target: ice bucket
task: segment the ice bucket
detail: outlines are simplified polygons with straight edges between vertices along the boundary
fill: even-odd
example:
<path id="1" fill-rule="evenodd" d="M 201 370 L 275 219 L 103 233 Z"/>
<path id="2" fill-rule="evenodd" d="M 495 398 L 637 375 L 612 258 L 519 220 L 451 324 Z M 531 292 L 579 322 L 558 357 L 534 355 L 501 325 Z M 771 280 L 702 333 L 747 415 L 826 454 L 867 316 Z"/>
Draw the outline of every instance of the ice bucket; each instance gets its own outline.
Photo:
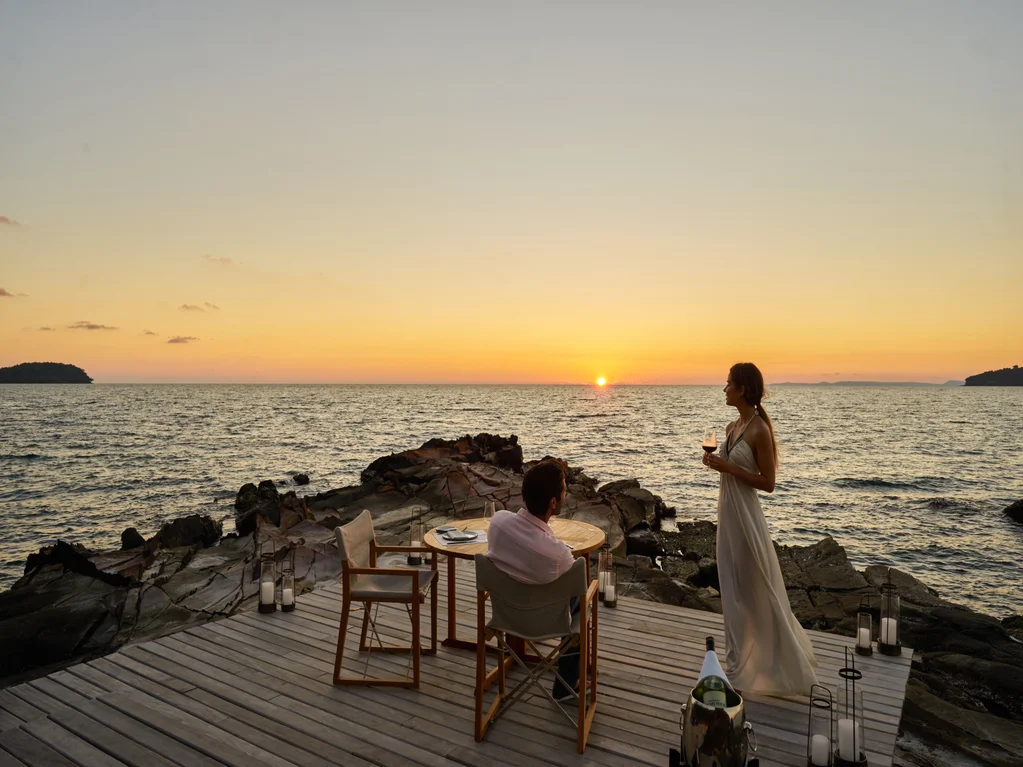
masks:
<path id="1" fill-rule="evenodd" d="M 753 725 L 746 720 L 743 701 L 740 695 L 729 688 L 726 706 L 707 706 L 691 693 L 687 703 L 683 704 L 681 722 L 682 732 L 679 758 L 680 764 L 686 767 L 744 767 L 760 763 L 756 758 L 747 762 L 750 751 L 756 751 L 757 745 Z"/>

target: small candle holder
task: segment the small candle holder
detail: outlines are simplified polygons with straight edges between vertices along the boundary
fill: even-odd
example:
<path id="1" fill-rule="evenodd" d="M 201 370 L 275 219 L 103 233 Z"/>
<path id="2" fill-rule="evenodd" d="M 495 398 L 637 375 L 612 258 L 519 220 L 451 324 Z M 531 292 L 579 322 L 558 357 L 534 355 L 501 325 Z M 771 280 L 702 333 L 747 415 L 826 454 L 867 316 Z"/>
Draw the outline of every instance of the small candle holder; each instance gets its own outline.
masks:
<path id="1" fill-rule="evenodd" d="M 265 551 L 265 544 L 260 544 L 259 573 L 258 612 L 263 613 L 272 613 L 276 611 L 276 552 L 274 544 L 270 542 L 271 550 Z"/>
<path id="2" fill-rule="evenodd" d="M 613 567 L 605 572 L 605 586 L 604 595 L 602 600 L 604 607 L 613 608 L 617 606 L 618 589 L 617 578 L 617 573 Z"/>
<path id="3" fill-rule="evenodd" d="M 878 649 L 881 654 L 889 656 L 900 656 L 902 649 L 900 633 L 900 599 L 897 586 L 892 582 L 891 568 L 888 568 L 886 582 L 881 584 L 881 601 L 880 622 L 878 640 Z"/>
<path id="4" fill-rule="evenodd" d="M 425 534 L 425 530 L 418 507 L 414 507 L 414 513 L 410 522 L 409 533 L 409 545 L 413 547 L 422 547 Z M 410 566 L 420 566 L 422 563 L 422 557 L 420 552 L 410 552 L 407 558 L 407 564 Z"/>
<path id="5" fill-rule="evenodd" d="M 295 566 L 295 549 L 293 546 L 289 552 L 288 557 L 284 562 L 282 566 L 281 589 L 281 596 L 280 603 L 282 612 L 291 612 L 295 610 L 297 593 L 296 589 Z"/>
<path id="6" fill-rule="evenodd" d="M 824 686 L 815 684 L 811 687 L 808 710 L 807 763 L 808 767 L 831 767 L 834 747 L 834 714 L 833 697 L 830 690 Z"/>
<path id="7" fill-rule="evenodd" d="M 601 601 L 604 600 L 606 584 L 606 575 L 608 571 L 612 570 L 614 566 L 613 557 L 609 543 L 605 542 L 598 554 L 598 596 Z"/>
<path id="8" fill-rule="evenodd" d="M 857 633 L 856 638 L 855 651 L 858 655 L 865 656 L 870 656 L 873 654 L 872 643 L 872 617 L 870 613 L 865 611 L 857 612 Z"/>

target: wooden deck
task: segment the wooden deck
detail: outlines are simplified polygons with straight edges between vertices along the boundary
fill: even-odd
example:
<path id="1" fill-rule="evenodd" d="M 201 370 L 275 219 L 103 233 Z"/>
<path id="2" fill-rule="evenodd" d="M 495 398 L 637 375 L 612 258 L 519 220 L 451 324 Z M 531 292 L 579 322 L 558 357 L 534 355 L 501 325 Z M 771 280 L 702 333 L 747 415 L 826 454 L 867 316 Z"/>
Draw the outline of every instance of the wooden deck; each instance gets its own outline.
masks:
<path id="1" fill-rule="evenodd" d="M 607 767 L 666 766 L 668 749 L 679 744 L 679 709 L 702 663 L 703 637 L 713 635 L 723 644 L 721 616 L 625 598 L 600 613 L 600 699 L 588 747 L 584 756 L 575 754 L 574 732 L 546 698 L 538 695 L 517 703 L 479 745 L 472 738 L 473 653 L 442 647 L 436 656 L 424 656 L 421 690 L 333 687 L 331 680 L 339 612 L 339 587 L 335 585 L 302 596 L 296 612 L 265 615 L 249 612 L 137 645 L 0 692 L 0 767 L 34 766 L 233 767 L 291 766 L 402 767 L 465 765 L 470 767 L 576 765 Z M 905 649 L 901 658 L 857 658 L 865 698 L 868 757 L 872 767 L 891 765 L 912 651 Z M 762 765 L 805 765 L 806 701 L 749 697 L 748 714 L 756 729 Z M 822 683 L 837 688 L 844 647 L 853 640 L 811 631 Z M 459 566 L 459 634 L 468 637 L 474 625 L 474 589 L 471 562 Z M 401 607 L 381 608 L 379 620 L 385 640 L 407 638 L 408 620 Z M 349 673 L 365 665 L 368 654 L 357 654 L 359 620 L 352 621 L 345 667 Z M 373 653 L 369 671 L 401 674 L 407 658 Z M 440 637 L 444 636 L 445 590 L 441 588 Z"/>

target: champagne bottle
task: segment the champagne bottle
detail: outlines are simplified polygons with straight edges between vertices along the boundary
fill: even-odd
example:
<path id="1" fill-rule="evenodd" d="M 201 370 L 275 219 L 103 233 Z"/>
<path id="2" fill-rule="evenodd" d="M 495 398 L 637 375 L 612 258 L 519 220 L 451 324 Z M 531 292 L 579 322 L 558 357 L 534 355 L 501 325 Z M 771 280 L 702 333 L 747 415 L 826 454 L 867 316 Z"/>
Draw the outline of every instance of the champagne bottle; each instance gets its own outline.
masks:
<path id="1" fill-rule="evenodd" d="M 693 691 L 693 695 L 696 700 L 711 708 L 722 708 L 729 705 L 729 695 L 736 697 L 718 660 L 713 637 L 707 636 L 706 641 L 706 652 L 704 660 L 696 686 Z"/>

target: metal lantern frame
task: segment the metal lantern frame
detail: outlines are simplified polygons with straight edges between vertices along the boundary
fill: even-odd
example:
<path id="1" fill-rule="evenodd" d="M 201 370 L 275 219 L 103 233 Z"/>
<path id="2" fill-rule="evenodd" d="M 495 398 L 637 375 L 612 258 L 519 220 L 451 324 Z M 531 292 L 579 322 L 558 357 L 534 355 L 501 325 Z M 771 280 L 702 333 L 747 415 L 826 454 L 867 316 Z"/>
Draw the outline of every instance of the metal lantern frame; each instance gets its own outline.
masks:
<path id="1" fill-rule="evenodd" d="M 263 613 L 274 613 L 277 608 L 277 576 L 276 545 L 272 540 L 264 539 L 259 545 L 257 564 L 258 600 L 258 612 Z M 264 584 L 270 584 L 271 599 L 267 602 Z M 266 550 L 267 544 L 271 545 L 270 550 Z"/>
<path id="2" fill-rule="evenodd" d="M 613 557 L 609 543 L 605 542 L 599 551 L 598 556 L 598 597 L 602 602 L 605 595 L 606 573 L 614 569 L 614 562 Z"/>
<path id="3" fill-rule="evenodd" d="M 901 635 L 900 602 L 898 587 L 892 582 L 892 570 L 888 567 L 886 581 L 880 585 L 880 619 L 878 635 L 878 651 L 888 656 L 900 656 L 902 651 Z M 885 631 L 886 627 L 894 626 L 895 633 L 894 642 L 891 641 L 891 633 Z M 892 621 L 890 624 L 885 621 Z"/>
<path id="4" fill-rule="evenodd" d="M 833 754 L 833 767 L 868 767 L 865 744 L 863 718 L 862 691 L 857 691 L 857 682 L 864 676 L 855 666 L 856 655 L 846 647 L 844 651 L 846 665 L 837 672 L 845 684 L 842 708 L 837 725 L 837 740 Z M 853 749 L 856 759 L 852 760 L 846 759 L 839 747 L 841 742 L 842 720 L 851 720 Z"/>
<path id="5" fill-rule="evenodd" d="M 297 601 L 297 589 L 295 573 L 295 566 L 296 548 L 292 546 L 289 551 L 287 557 L 283 560 L 281 570 L 281 610 L 284 612 L 291 612 L 296 609 Z M 290 603 L 285 601 L 285 590 L 290 587 L 291 591 L 291 598 Z"/>
<path id="6" fill-rule="evenodd" d="M 830 689 L 822 685 L 816 684 L 811 686 L 808 708 L 807 751 L 807 767 L 831 767 L 834 752 L 835 734 L 834 699 Z M 823 734 L 820 723 L 825 716 L 827 724 L 827 747 L 823 763 L 819 760 L 813 760 L 813 744 L 815 736 Z"/>
<path id="7" fill-rule="evenodd" d="M 409 525 L 409 546 L 422 546 L 425 533 L 425 528 L 422 519 L 422 508 L 418 505 L 413 505 L 410 510 Z M 406 563 L 410 566 L 417 567 L 422 565 L 423 559 L 420 552 L 409 552 Z"/>
<path id="8" fill-rule="evenodd" d="M 872 644 L 874 636 L 873 625 L 873 617 L 869 595 L 865 595 L 861 597 L 857 615 L 857 622 L 855 652 L 859 655 L 868 657 L 873 655 L 873 648 Z M 861 645 L 861 632 L 865 627 L 867 630 L 867 636 L 868 640 L 866 645 Z"/>

